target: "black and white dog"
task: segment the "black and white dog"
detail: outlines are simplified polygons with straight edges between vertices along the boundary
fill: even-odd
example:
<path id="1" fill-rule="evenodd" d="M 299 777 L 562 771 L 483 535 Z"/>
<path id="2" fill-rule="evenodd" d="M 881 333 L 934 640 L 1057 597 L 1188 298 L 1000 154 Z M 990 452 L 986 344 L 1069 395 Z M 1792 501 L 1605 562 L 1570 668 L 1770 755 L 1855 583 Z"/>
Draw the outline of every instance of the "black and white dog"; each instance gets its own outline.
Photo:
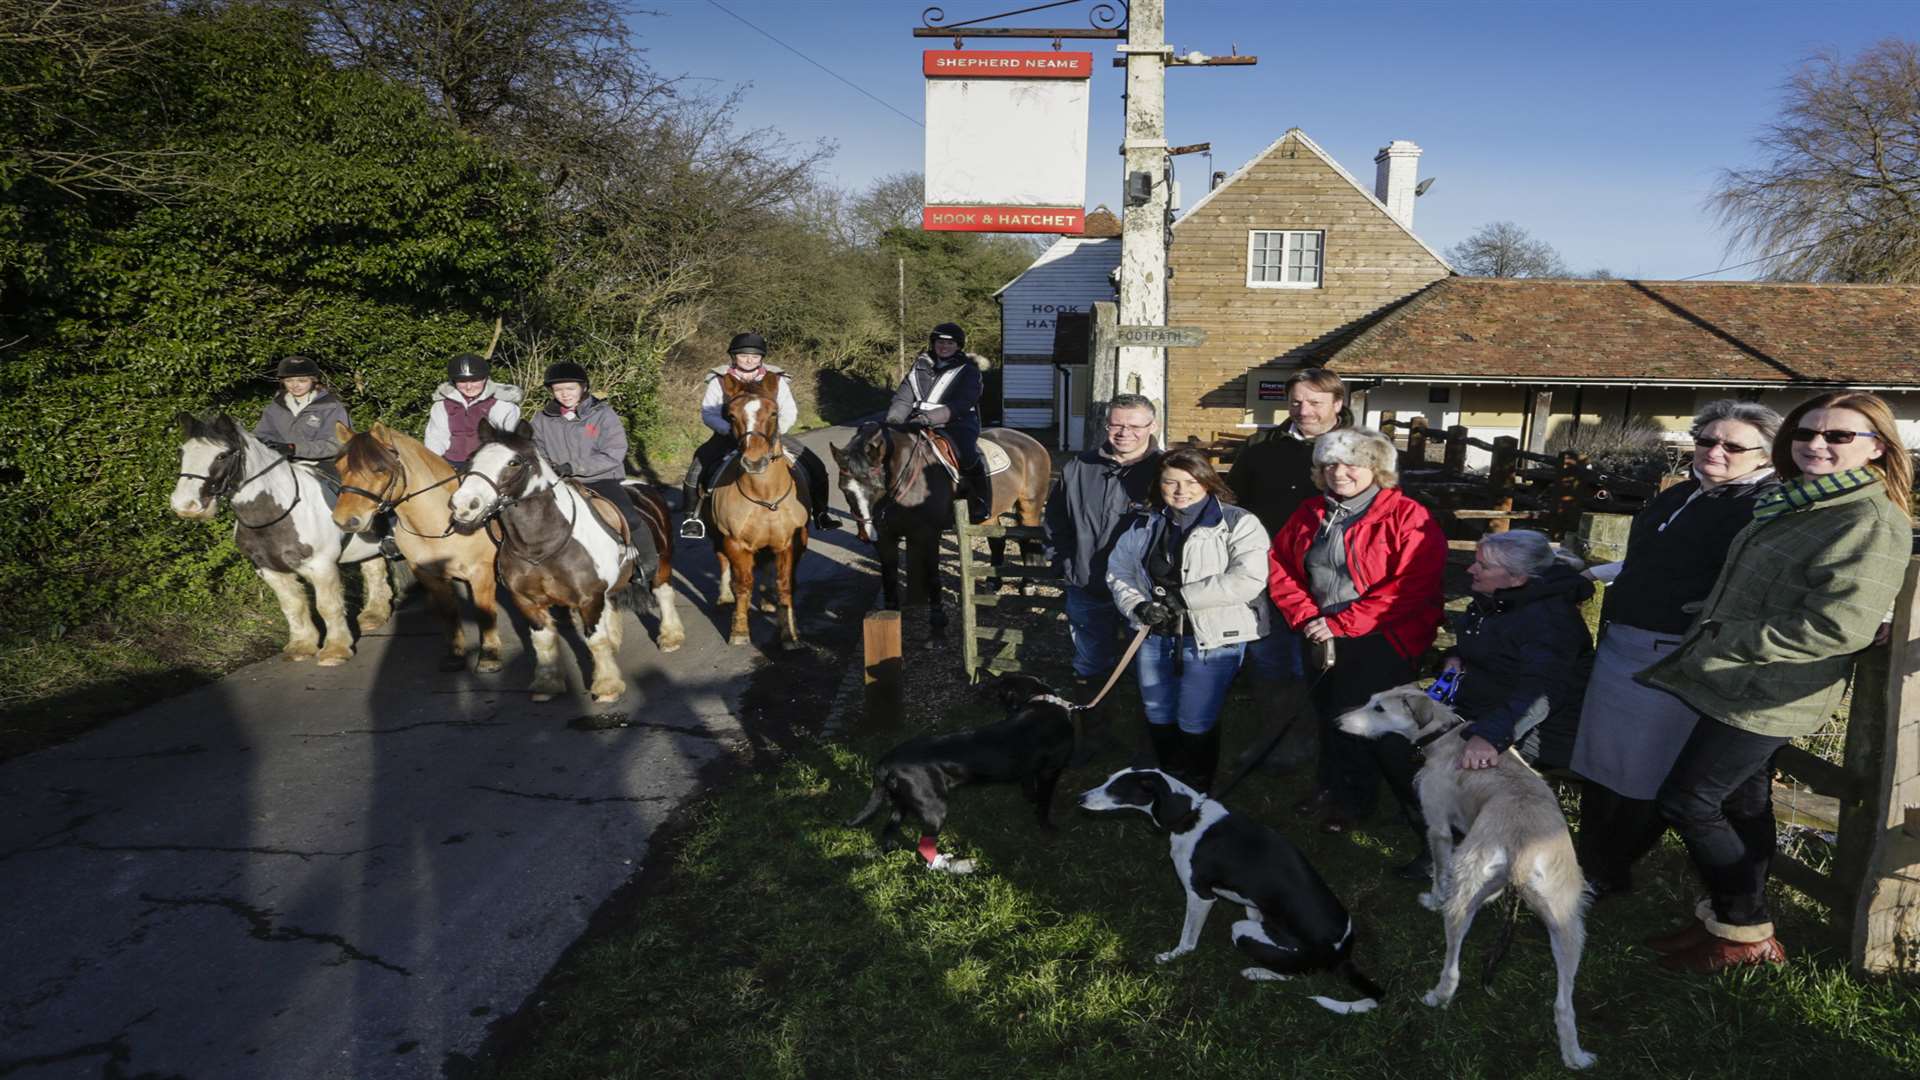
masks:
<path id="1" fill-rule="evenodd" d="M 874 766 L 874 787 L 868 803 L 845 824 L 856 827 L 869 819 L 890 799 L 893 811 L 881 834 L 883 848 L 890 845 L 903 818 L 912 817 L 924 826 L 918 847 L 930 870 L 967 874 L 972 868 L 970 860 L 955 860 L 937 851 L 937 836 L 948 815 L 948 794 L 963 784 L 985 782 L 1020 782 L 1027 797 L 1035 802 L 1041 829 L 1052 830 L 1050 807 L 1057 784 L 1074 750 L 1072 704 L 1056 696 L 1042 681 L 1026 675 L 1006 675 L 999 680 L 994 690 L 1009 714 L 1006 720 L 984 727 L 946 734 L 916 736 L 891 749 Z"/>
<path id="2" fill-rule="evenodd" d="M 1216 898 L 1243 906 L 1247 916 L 1230 927 L 1234 944 L 1258 963 L 1240 973 L 1249 980 L 1283 980 L 1297 974 L 1328 970 L 1339 974 L 1366 996 L 1353 1002 L 1314 995 L 1313 1001 L 1336 1014 L 1364 1013 L 1375 1008 L 1384 992 L 1352 964 L 1353 923 L 1346 909 L 1296 846 L 1276 831 L 1250 819 L 1231 814 L 1224 805 L 1202 795 L 1173 776 L 1156 769 L 1124 769 L 1080 796 L 1079 805 L 1089 811 L 1139 810 L 1151 817 L 1157 827 L 1170 833 L 1172 862 L 1187 897 L 1185 920 L 1178 945 L 1154 958 L 1164 964 L 1192 951 Z"/>

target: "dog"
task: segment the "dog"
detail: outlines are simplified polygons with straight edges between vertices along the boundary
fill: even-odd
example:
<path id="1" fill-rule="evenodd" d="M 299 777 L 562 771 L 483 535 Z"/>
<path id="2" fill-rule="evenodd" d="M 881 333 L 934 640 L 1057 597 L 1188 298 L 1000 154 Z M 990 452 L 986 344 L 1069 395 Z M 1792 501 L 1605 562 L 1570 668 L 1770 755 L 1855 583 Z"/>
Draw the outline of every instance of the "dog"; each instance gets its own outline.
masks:
<path id="1" fill-rule="evenodd" d="M 1242 906 L 1247 916 L 1231 925 L 1232 943 L 1258 963 L 1241 971 L 1243 977 L 1254 981 L 1285 980 L 1296 974 L 1324 971 L 1339 973 L 1365 997 L 1351 1002 L 1315 995 L 1312 1000 L 1335 1013 L 1358 1014 L 1375 1009 L 1384 992 L 1353 965 L 1354 926 L 1349 913 L 1299 849 L 1279 833 L 1248 818 L 1238 816 L 1165 771 L 1135 768 L 1117 771 L 1102 784 L 1079 795 L 1079 807 L 1092 812 L 1139 810 L 1170 834 L 1174 870 L 1186 894 L 1185 919 L 1177 946 L 1154 957 L 1165 964 L 1193 951 L 1216 898 Z"/>
<path id="2" fill-rule="evenodd" d="M 1571 1069 L 1589 1068 L 1597 1059 L 1578 1045 L 1572 992 L 1585 941 L 1584 917 L 1590 897 L 1559 802 L 1544 780 L 1510 748 L 1488 769 L 1471 770 L 1460 768 L 1461 741 L 1465 720 L 1415 685 L 1381 692 L 1336 720 L 1341 730 L 1364 737 L 1398 734 L 1429 750 L 1413 782 L 1427 823 L 1435 870 L 1434 888 L 1419 898 L 1424 907 L 1444 914 L 1446 954 L 1438 984 L 1422 998 L 1426 1005 L 1445 1008 L 1458 988 L 1462 942 L 1479 908 L 1510 885 L 1547 926 L 1558 975 L 1554 1014 L 1562 1062 Z M 1456 847 L 1453 837 L 1456 829 L 1465 837 Z"/>
<path id="3" fill-rule="evenodd" d="M 946 734 L 917 736 L 894 747 L 875 764 L 873 792 L 867 804 L 845 824 L 851 828 L 863 824 L 890 800 L 893 811 L 881 834 L 883 849 L 888 848 L 903 818 L 912 817 L 924 827 L 917 848 L 931 870 L 968 874 L 972 868 L 969 860 L 955 860 L 937 850 L 937 837 L 948 816 L 948 793 L 966 783 L 1019 782 L 1028 798 L 1035 802 L 1040 829 L 1052 832 L 1051 805 L 1058 781 L 1074 753 L 1075 729 L 1071 714 L 1075 708 L 1035 677 L 1015 674 L 1001 677 L 993 690 L 1008 711 L 1007 720 L 980 728 Z"/>

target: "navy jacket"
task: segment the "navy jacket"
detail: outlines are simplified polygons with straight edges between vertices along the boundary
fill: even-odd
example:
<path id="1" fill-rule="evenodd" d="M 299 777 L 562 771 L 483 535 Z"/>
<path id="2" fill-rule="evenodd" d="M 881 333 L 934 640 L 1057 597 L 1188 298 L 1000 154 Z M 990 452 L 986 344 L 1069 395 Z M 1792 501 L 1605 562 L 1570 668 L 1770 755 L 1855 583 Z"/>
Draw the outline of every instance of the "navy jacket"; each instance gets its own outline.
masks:
<path id="1" fill-rule="evenodd" d="M 1044 522 L 1048 560 L 1063 576 L 1067 584 L 1105 595 L 1108 558 L 1118 537 L 1147 510 L 1149 493 L 1157 480 L 1162 452 L 1156 444 L 1136 462 L 1126 465 L 1116 463 L 1104 445 L 1067 460 L 1046 503 Z"/>
<path id="2" fill-rule="evenodd" d="M 1569 760 L 1593 652 L 1591 636 L 1578 605 L 1593 594 L 1594 585 L 1569 566 L 1557 565 L 1521 586 L 1487 595 L 1475 594 L 1466 611 L 1454 617 L 1456 644 L 1449 653 L 1463 660 L 1466 671 L 1453 707 L 1470 721 L 1467 731 L 1504 750 L 1513 743 L 1514 728 L 1524 718 L 1545 714 L 1546 719 L 1522 747 L 1542 767 L 1564 766 Z"/>
<path id="3" fill-rule="evenodd" d="M 891 401 L 886 418 L 889 424 L 901 424 L 916 407 L 927 416 L 932 425 L 945 433 L 964 467 L 977 458 L 977 445 L 982 426 L 977 406 L 984 386 L 982 374 L 987 362 L 978 356 L 961 351 L 943 362 L 924 352 L 918 356 Z M 949 372 L 955 373 L 942 389 L 938 385 Z"/>

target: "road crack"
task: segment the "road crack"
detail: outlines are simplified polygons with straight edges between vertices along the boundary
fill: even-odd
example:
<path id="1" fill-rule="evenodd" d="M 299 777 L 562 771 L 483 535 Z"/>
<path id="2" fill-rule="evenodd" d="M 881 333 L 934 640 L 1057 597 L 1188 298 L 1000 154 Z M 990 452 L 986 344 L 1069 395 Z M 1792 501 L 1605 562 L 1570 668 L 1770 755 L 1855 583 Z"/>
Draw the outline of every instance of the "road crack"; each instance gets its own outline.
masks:
<path id="1" fill-rule="evenodd" d="M 669 796 L 607 796 L 601 797 L 575 796 L 556 793 L 526 792 L 484 785 L 470 785 L 471 790 L 478 790 L 520 798 L 545 801 L 568 802 L 584 806 L 606 803 L 646 803 L 671 801 Z"/>
<path id="2" fill-rule="evenodd" d="M 142 901 L 167 907 L 181 908 L 200 906 L 220 908 L 240 917 L 249 924 L 249 935 L 257 940 L 272 942 L 308 942 L 333 946 L 342 953 L 342 961 L 351 960 L 363 962 L 395 972 L 404 977 L 413 977 L 409 970 L 358 948 L 339 935 L 311 932 L 295 926 L 285 925 L 276 926 L 274 920 L 278 913 L 272 909 L 256 907 L 233 897 L 163 897 L 143 893 L 139 895 Z"/>

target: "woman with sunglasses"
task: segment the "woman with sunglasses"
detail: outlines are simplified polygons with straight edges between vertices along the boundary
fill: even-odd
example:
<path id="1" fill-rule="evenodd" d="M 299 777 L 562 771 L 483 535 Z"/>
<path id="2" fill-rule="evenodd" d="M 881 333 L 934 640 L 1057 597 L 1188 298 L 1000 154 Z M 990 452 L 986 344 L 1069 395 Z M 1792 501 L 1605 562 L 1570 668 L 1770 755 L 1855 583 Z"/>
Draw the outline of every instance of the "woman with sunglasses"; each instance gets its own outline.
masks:
<path id="1" fill-rule="evenodd" d="M 1656 496 L 1631 524 L 1624 561 L 1590 568 L 1587 577 L 1609 583 L 1603 601 L 1600 641 L 1579 718 L 1571 769 L 1584 779 L 1579 816 L 1579 860 L 1598 897 L 1630 891 L 1632 865 L 1650 851 L 1666 828 L 1653 799 L 1697 723 L 1697 713 L 1678 697 L 1636 683 L 1633 676 L 1677 647 L 1719 574 L 1734 537 L 1750 523 L 1755 501 L 1779 487 L 1769 455 L 1782 420 L 1776 411 L 1760 404 L 1721 399 L 1704 405 L 1691 424 L 1694 449 L 1690 478 Z"/>
<path id="2" fill-rule="evenodd" d="M 1778 748 L 1823 726 L 1839 705 L 1856 653 L 1871 644 L 1902 585 L 1912 545 L 1912 463 L 1887 403 L 1871 393 L 1839 390 L 1804 403 L 1787 415 L 1771 456 L 1783 486 L 1754 503 L 1754 522 L 1736 537 L 1715 586 L 1682 644 L 1638 676 L 1645 684 L 1676 694 L 1701 716 L 1656 797 L 1660 814 L 1679 831 L 1709 894 L 1683 929 L 1647 941 L 1671 970 L 1708 974 L 1736 966 L 1784 961 L 1763 893 L 1776 841 L 1771 799 L 1772 762 Z"/>

